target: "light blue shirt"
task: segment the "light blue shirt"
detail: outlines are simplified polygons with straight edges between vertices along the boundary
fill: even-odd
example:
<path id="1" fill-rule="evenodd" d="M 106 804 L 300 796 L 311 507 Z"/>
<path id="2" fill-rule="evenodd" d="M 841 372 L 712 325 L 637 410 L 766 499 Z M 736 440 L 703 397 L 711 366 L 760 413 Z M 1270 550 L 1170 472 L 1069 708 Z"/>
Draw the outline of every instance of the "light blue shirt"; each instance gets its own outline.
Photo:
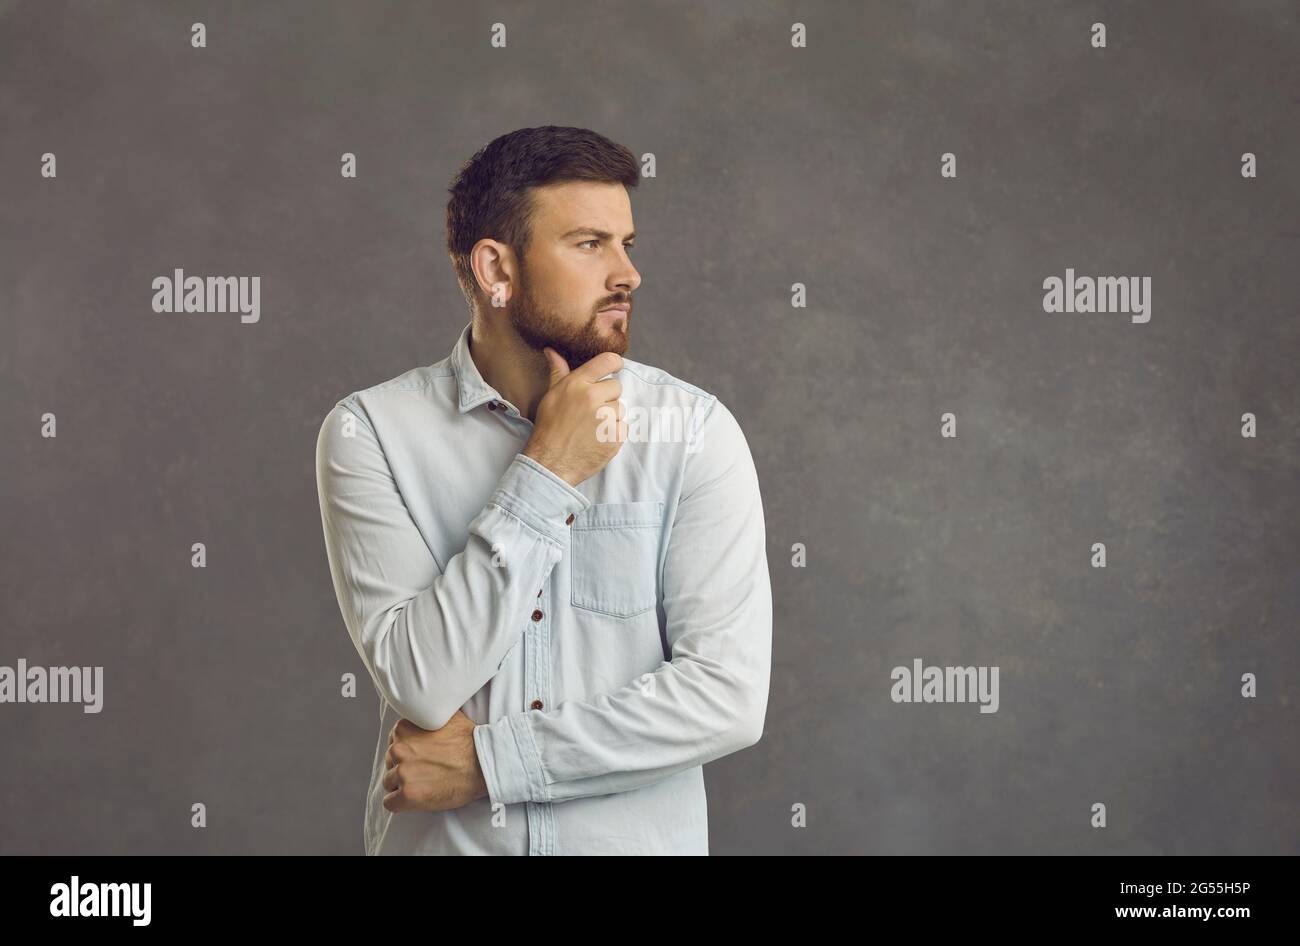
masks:
<path id="1" fill-rule="evenodd" d="M 447 358 L 342 398 L 324 418 L 317 442 L 317 482 L 328 561 L 343 620 L 380 696 L 379 736 L 367 796 L 364 837 L 367 854 L 708 854 L 703 764 L 755 743 L 762 733 L 769 688 L 772 605 L 759 484 L 748 445 L 734 416 L 716 397 L 659 369 L 625 358 L 619 373 L 629 437 L 603 471 L 574 487 L 522 453 L 534 425 L 485 382 L 470 356 L 468 324 Z M 388 811 L 382 806 L 388 734 L 400 717 L 428 730 L 441 728 L 459 708 L 477 725 L 472 735 L 490 795 L 453 811 Z"/>

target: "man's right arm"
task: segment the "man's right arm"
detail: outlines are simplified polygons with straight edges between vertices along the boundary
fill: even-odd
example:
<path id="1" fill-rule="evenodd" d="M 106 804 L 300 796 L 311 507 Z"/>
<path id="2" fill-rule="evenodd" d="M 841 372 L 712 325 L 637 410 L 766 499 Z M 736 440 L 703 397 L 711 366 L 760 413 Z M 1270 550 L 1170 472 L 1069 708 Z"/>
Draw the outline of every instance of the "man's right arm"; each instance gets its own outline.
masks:
<path id="1" fill-rule="evenodd" d="M 364 417 L 340 403 L 326 416 L 317 438 L 316 473 L 324 536 L 334 586 L 346 627 L 379 692 L 404 717 L 425 730 L 441 729 L 454 713 L 496 673 L 504 657 L 518 641 L 535 606 L 536 594 L 569 545 L 567 518 L 583 511 L 591 502 L 567 482 L 530 457 L 518 453 L 498 482 L 489 502 L 470 523 L 467 546 L 451 557 L 441 571 L 409 514 L 375 434 Z"/>

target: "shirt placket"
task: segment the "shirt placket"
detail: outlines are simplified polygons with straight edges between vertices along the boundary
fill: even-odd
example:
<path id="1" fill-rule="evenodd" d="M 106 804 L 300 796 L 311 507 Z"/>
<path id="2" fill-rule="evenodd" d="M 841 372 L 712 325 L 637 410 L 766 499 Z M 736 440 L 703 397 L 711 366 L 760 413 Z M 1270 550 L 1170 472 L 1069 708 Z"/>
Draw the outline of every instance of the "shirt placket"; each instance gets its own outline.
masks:
<path id="1" fill-rule="evenodd" d="M 525 690 L 526 710 L 543 710 L 551 701 L 550 669 L 551 665 L 551 619 L 549 602 L 543 589 L 539 590 L 536 609 L 525 636 Z M 552 855 L 554 846 L 554 824 L 552 804 L 528 801 L 526 805 L 529 831 L 529 855 Z"/>
<path id="2" fill-rule="evenodd" d="M 524 710 L 542 710 L 551 703 L 551 608 L 543 587 L 538 592 L 534 608 L 524 634 Z M 552 856 L 554 852 L 554 820 L 552 803 L 526 801 L 530 856 Z M 531 423 L 507 402 L 493 399 L 487 408 L 513 420 L 520 420 L 532 427 Z"/>

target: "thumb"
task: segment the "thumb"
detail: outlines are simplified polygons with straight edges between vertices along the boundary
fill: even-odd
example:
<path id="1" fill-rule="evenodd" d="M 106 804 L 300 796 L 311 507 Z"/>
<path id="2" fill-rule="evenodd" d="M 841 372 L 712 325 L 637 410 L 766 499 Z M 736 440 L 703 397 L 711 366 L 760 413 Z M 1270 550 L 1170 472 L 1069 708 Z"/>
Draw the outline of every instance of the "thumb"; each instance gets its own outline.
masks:
<path id="1" fill-rule="evenodd" d="M 566 360 L 553 349 L 548 346 L 543 348 L 543 352 L 546 358 L 550 374 L 550 385 L 553 386 L 571 372 Z"/>

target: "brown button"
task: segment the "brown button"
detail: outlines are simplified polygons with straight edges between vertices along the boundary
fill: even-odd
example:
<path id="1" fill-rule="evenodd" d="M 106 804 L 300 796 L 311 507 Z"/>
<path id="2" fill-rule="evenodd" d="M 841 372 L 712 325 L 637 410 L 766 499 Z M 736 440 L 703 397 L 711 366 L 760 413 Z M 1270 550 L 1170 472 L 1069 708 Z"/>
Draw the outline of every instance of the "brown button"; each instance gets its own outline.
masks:
<path id="1" fill-rule="evenodd" d="M 533 621 L 537 622 L 541 620 L 543 616 L 543 612 L 540 610 L 534 610 L 531 616 Z"/>
<path id="2" fill-rule="evenodd" d="M 544 705 L 542 700 L 538 699 L 534 699 L 530 705 L 530 708 L 536 710 L 541 710 Z"/>
<path id="3" fill-rule="evenodd" d="M 497 410 L 497 404 L 493 401 L 489 401 L 487 406 L 489 410 Z"/>
<path id="4" fill-rule="evenodd" d="M 573 514 L 569 514 L 565 521 L 566 525 L 571 525 L 575 518 Z"/>

